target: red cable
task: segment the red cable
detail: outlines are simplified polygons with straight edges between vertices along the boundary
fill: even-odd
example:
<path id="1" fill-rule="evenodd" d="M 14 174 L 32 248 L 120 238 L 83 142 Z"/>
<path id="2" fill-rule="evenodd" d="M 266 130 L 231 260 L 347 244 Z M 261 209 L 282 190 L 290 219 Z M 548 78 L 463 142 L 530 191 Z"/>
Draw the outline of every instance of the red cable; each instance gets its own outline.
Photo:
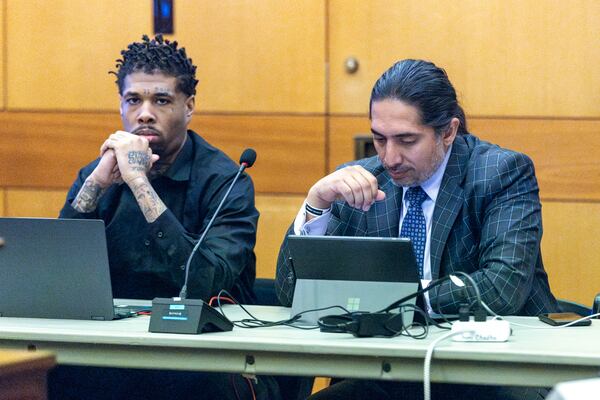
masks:
<path id="1" fill-rule="evenodd" d="M 230 375 L 231 384 L 232 384 L 235 394 L 237 400 L 241 400 L 238 393 L 234 378 L 234 375 Z"/>
<path id="2" fill-rule="evenodd" d="M 256 400 L 256 394 L 255 394 L 253 386 L 251 382 L 251 379 L 244 377 L 249 387 L 252 396 L 252 400 Z M 230 376 L 230 377 L 233 388 L 235 393 L 236 399 L 241 400 L 239 396 L 235 382 L 234 374 Z"/>
<path id="3" fill-rule="evenodd" d="M 256 396 L 254 390 L 251 380 L 249 378 L 245 378 L 248 384 L 252 395 L 252 399 L 255 400 L 256 400 Z"/>
<path id="4" fill-rule="evenodd" d="M 210 306 L 213 306 L 213 302 L 218 299 L 219 299 L 222 301 L 224 300 L 232 304 L 236 304 L 237 303 L 233 300 L 227 297 L 224 297 L 214 296 L 210 298 L 209 303 Z"/>

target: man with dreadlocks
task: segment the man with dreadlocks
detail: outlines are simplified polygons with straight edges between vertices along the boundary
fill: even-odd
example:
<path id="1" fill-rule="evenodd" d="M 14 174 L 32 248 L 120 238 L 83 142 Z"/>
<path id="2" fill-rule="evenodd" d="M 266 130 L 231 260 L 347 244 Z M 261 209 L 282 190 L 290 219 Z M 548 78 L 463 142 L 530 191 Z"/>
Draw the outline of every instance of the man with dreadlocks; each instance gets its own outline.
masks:
<path id="1" fill-rule="evenodd" d="M 153 41 L 144 35 L 142 43 L 131 43 L 118 61 L 116 74 L 120 97 L 120 111 L 123 129 L 108 136 L 100 148 L 100 157 L 82 169 L 69 192 L 60 216 L 64 218 L 94 218 L 105 220 L 114 297 L 142 299 L 177 296 L 183 284 L 185 264 L 196 241 L 214 212 L 228 185 L 237 171 L 237 165 L 221 151 L 213 147 L 191 130 L 187 130 L 194 108 L 197 81 L 195 77 L 196 67 L 186 55 L 185 49 L 158 36 Z M 252 303 L 254 299 L 252 289 L 255 273 L 255 257 L 253 252 L 258 213 L 254 206 L 254 193 L 251 178 L 244 173 L 236 184 L 191 264 L 188 291 L 190 298 L 206 299 L 227 288 L 239 302 Z"/>
<path id="2" fill-rule="evenodd" d="M 184 270 L 187 259 L 237 171 L 237 165 L 221 151 L 213 147 L 193 131 L 187 129 L 194 111 L 196 87 L 195 67 L 183 48 L 159 36 L 151 40 L 144 34 L 142 41 L 130 44 L 117 62 L 115 75 L 120 97 L 120 111 L 123 129 L 110 134 L 100 148 L 100 157 L 82 169 L 67 196 L 66 202 L 60 213 L 60 218 L 87 218 L 102 219 L 105 223 L 113 292 L 115 297 L 141 299 L 178 296 L 184 280 Z M 191 264 L 188 286 L 188 298 L 207 299 L 225 288 L 241 303 L 251 303 L 255 300 L 252 288 L 255 276 L 255 256 L 253 250 L 255 244 L 258 213 L 254 205 L 254 191 L 251 178 L 244 173 L 236 184 Z M 242 382 L 232 389 L 229 376 L 224 374 L 190 374 L 161 372 L 158 376 L 151 375 L 151 371 L 128 371 L 104 369 L 96 372 L 105 382 L 112 373 L 126 390 L 116 393 L 94 393 L 92 398 L 145 398 L 150 393 L 152 398 L 190 398 L 226 398 L 239 391 L 248 390 L 247 384 Z M 61 398 L 69 397 L 63 384 L 56 395 Z M 143 395 L 132 390 L 147 387 Z M 51 388 L 60 386 L 51 382 Z M 83 397 L 79 391 L 74 397 Z"/>

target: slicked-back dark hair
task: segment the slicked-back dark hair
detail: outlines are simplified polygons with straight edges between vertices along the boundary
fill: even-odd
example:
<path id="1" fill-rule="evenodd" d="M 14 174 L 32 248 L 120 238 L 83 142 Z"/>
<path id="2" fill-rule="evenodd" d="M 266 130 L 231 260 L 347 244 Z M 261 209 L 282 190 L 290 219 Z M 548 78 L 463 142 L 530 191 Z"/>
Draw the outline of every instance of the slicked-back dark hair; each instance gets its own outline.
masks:
<path id="1" fill-rule="evenodd" d="M 388 99 L 398 100 L 415 107 L 419 110 L 422 124 L 433 128 L 438 135 L 442 134 L 448 127 L 452 119 L 456 117 L 460 122 L 457 134 L 468 134 L 465 114 L 458 102 L 455 90 L 448 78 L 445 70 L 430 62 L 421 60 L 406 59 L 396 63 L 385 72 L 376 82 L 371 93 L 369 116 L 371 118 L 371 109 L 373 102 Z"/>
<path id="2" fill-rule="evenodd" d="M 123 87 L 126 76 L 135 72 L 142 72 L 150 74 L 160 72 L 166 75 L 172 76 L 177 79 L 177 89 L 188 96 L 196 94 L 196 86 L 198 82 L 195 78 L 196 66 L 192 64 L 192 59 L 187 57 L 185 48 L 178 48 L 178 43 L 163 39 L 162 35 L 158 34 L 154 39 L 150 39 L 147 35 L 142 35 L 142 42 L 135 42 L 128 45 L 127 49 L 121 51 L 122 59 L 117 59 L 116 71 L 109 71 L 117 77 L 116 82 L 118 86 L 120 94 L 123 94 Z"/>

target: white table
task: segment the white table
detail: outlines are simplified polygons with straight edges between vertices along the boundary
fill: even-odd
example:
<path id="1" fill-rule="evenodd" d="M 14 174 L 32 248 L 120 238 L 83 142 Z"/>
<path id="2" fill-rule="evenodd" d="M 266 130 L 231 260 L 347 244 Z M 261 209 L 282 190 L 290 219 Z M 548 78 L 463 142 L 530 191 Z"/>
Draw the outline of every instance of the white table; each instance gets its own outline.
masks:
<path id="1" fill-rule="evenodd" d="M 58 364 L 144 368 L 217 371 L 253 374 L 307 375 L 396 380 L 422 380 L 423 362 L 427 346 L 433 340 L 446 332 L 433 328 L 425 341 L 406 337 L 386 338 L 356 338 L 348 334 L 335 334 L 281 327 L 250 329 L 235 328 L 230 332 L 193 335 L 148 333 L 149 317 L 138 317 L 116 321 L 88 321 L 12 318 L 0 318 L 0 347 L 16 349 L 33 348 L 55 352 Z M 600 320 L 594 320 L 592 326 L 541 330 L 514 326 L 511 340 L 503 343 L 460 343 L 449 340 L 441 343 L 435 352 L 432 367 L 432 382 L 484 383 L 508 385 L 551 386 L 560 381 L 597 377 L 600 371 Z M 276 321 L 290 315 L 287 308 L 254 306 L 249 308 L 262 318 Z M 514 317 L 510 320 L 538 326 L 545 326 L 534 318 Z M 234 306 L 225 306 L 227 316 L 240 317 L 239 309 Z"/>

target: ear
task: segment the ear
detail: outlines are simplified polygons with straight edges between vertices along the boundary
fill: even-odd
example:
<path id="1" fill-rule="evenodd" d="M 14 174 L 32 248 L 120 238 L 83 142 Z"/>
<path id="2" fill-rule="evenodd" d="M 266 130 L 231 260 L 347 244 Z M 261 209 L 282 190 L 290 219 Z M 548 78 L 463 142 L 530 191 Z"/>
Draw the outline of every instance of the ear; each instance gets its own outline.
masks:
<path id="1" fill-rule="evenodd" d="M 452 119 L 447 130 L 442 134 L 442 139 L 444 143 L 445 148 L 447 149 L 453 142 L 457 134 L 460 123 L 459 119 L 457 118 L 452 118 Z"/>
<path id="2" fill-rule="evenodd" d="M 187 98 L 185 105 L 186 105 L 186 118 L 189 124 L 189 122 L 193 114 L 195 106 L 195 97 L 196 96 L 192 95 Z"/>

